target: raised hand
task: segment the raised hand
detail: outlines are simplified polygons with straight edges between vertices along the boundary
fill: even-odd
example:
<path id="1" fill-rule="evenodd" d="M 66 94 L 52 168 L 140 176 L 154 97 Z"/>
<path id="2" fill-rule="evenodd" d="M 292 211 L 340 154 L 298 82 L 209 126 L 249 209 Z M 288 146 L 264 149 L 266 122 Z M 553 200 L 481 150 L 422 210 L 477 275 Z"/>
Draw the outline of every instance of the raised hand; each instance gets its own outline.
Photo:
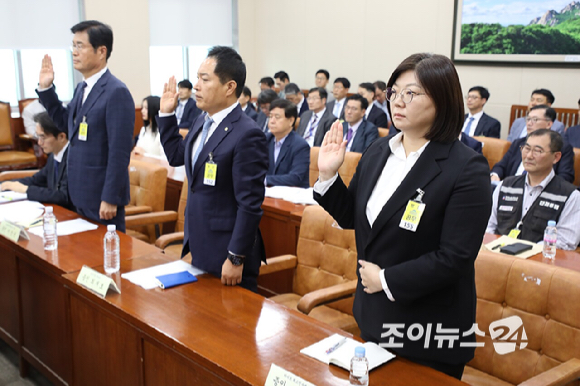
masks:
<path id="1" fill-rule="evenodd" d="M 42 63 L 39 78 L 39 88 L 43 89 L 51 87 L 54 80 L 54 71 L 51 59 L 49 55 L 45 55 L 42 60 Z"/>
<path id="2" fill-rule="evenodd" d="M 174 76 L 172 76 L 167 83 L 164 84 L 163 93 L 160 100 L 160 112 L 165 113 L 170 113 L 174 112 L 178 104 L 178 99 L 177 84 L 176 80 Z"/>
<path id="3" fill-rule="evenodd" d="M 344 161 L 347 143 L 348 142 L 343 140 L 343 124 L 338 120 L 336 120 L 331 127 L 331 129 L 326 133 L 319 152 L 318 164 L 320 181 L 328 180 L 334 176 Z"/>

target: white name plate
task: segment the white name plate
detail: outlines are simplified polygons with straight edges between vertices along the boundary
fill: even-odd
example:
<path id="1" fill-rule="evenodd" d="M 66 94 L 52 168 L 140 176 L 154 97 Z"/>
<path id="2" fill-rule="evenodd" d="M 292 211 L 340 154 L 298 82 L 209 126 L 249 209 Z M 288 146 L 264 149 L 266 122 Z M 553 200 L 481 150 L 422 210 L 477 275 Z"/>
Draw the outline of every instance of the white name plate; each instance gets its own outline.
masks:
<path id="1" fill-rule="evenodd" d="M 109 289 L 120 294 L 121 292 L 117 286 L 114 280 L 106 275 L 100 273 L 86 266 L 83 266 L 77 278 L 76 283 L 94 292 L 98 295 L 103 298 L 105 297 Z"/>
<path id="2" fill-rule="evenodd" d="M 0 235 L 5 237 L 14 242 L 18 242 L 20 235 L 26 240 L 30 239 L 27 233 L 24 228 L 9 221 L 5 220 L 0 223 Z"/>
<path id="3" fill-rule="evenodd" d="M 265 386 L 315 386 L 314 384 L 310 383 L 288 371 L 274 364 L 272 364 L 265 383 Z"/>

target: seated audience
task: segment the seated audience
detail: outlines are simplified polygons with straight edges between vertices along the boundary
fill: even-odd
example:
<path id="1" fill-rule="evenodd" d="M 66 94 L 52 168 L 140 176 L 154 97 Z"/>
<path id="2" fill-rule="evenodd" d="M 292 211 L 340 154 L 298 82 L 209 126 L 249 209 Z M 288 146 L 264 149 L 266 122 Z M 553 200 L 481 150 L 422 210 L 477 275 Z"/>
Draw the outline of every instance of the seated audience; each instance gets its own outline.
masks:
<path id="1" fill-rule="evenodd" d="M 298 86 L 294 83 L 290 83 L 284 87 L 284 91 L 285 95 L 285 99 L 289 101 L 294 104 L 297 108 L 299 118 L 303 113 L 309 109 L 308 104 L 305 99 L 304 95 Z"/>
<path id="2" fill-rule="evenodd" d="M 296 107 L 289 100 L 279 99 L 272 102 L 270 106 L 270 118 L 268 123 L 270 132 L 267 136 L 269 155 L 269 166 L 265 182 L 267 186 L 289 186 L 307 188 L 309 187 L 310 148 L 304 139 L 294 132 L 293 130 L 297 117 L 297 112 Z"/>
<path id="3" fill-rule="evenodd" d="M 467 135 L 463 132 L 462 131 L 459 137 L 459 140 L 467 146 L 471 148 L 480 154 L 482 154 L 482 147 L 483 149 L 482 143 L 475 139 Z"/>
<path id="4" fill-rule="evenodd" d="M 519 138 L 513 141 L 505 156 L 492 168 L 490 177 L 492 182 L 497 182 L 509 176 L 520 175 L 524 172 L 524 167 L 521 156 L 520 149 L 525 143 L 526 138 Z M 540 129 L 551 129 L 556 116 L 555 110 L 545 105 L 538 105 L 531 108 L 526 118 L 528 135 L 534 131 Z M 565 142 L 561 150 L 561 157 L 557 157 L 559 161 L 554 164 L 554 172 L 566 181 L 570 182 L 574 182 L 574 153 L 572 147 Z"/>
<path id="5" fill-rule="evenodd" d="M 375 96 L 374 105 L 381 109 L 386 115 L 389 122 L 391 121 L 390 115 L 388 110 L 386 94 L 387 86 L 384 81 L 377 81 L 372 84 L 375 88 Z"/>
<path id="6" fill-rule="evenodd" d="M 136 145 L 132 152 L 135 154 L 145 154 L 163 157 L 166 158 L 160 138 L 160 134 L 155 117 L 158 115 L 160 107 L 160 98 L 156 96 L 147 96 L 142 102 L 142 107 L 141 111 L 144 124 L 139 134 Z"/>
<path id="7" fill-rule="evenodd" d="M 366 109 L 365 116 L 366 120 L 372 123 L 377 127 L 384 128 L 389 128 L 389 121 L 384 111 L 373 103 L 375 98 L 375 86 L 371 83 L 366 82 L 360 84 L 358 89 L 358 93 L 368 100 L 368 106 Z"/>
<path id="8" fill-rule="evenodd" d="M 245 113 L 251 118 L 256 121 L 258 114 L 253 105 L 250 101 L 251 99 L 251 90 L 245 85 L 240 96 L 238 99 L 240 106 Z"/>
<path id="9" fill-rule="evenodd" d="M 570 127 L 565 131 L 564 136 L 564 140 L 569 143 L 572 147 L 576 148 L 580 148 L 580 124 L 575 126 Z M 580 115 L 580 98 L 578 102 L 579 110 L 579 117 Z"/>
<path id="10" fill-rule="evenodd" d="M 278 95 L 275 91 L 270 89 L 266 89 L 259 94 L 257 100 L 258 106 L 260 110 L 256 119 L 257 124 L 261 128 L 264 133 L 268 133 L 268 123 L 270 111 L 270 105 L 274 100 L 278 99 Z"/>
<path id="11" fill-rule="evenodd" d="M 539 105 L 546 105 L 550 108 L 556 99 L 548 89 L 538 89 L 533 91 L 528 106 L 528 113 L 532 107 Z M 519 138 L 526 138 L 526 117 L 521 117 L 514 121 L 511 127 L 507 140 L 511 142 Z M 551 129 L 563 135 L 565 130 L 563 123 L 556 119 L 553 122 Z"/>
<path id="12" fill-rule="evenodd" d="M 348 79 L 343 77 L 340 77 L 335 79 L 332 93 L 335 99 L 327 103 L 327 107 L 332 113 L 335 117 L 340 119 L 344 119 L 344 109 L 347 96 L 351 85 Z"/>
<path id="13" fill-rule="evenodd" d="M 465 120 L 462 132 L 471 137 L 476 136 L 480 136 L 500 138 L 501 126 L 500 122 L 494 118 L 491 117 L 483 112 L 483 108 L 489 99 L 490 95 L 489 91 L 485 88 L 480 86 L 475 86 L 470 89 L 466 98 L 466 102 L 469 112 L 469 113 L 465 115 Z"/>
<path id="14" fill-rule="evenodd" d="M 274 76 L 276 87 L 278 87 L 280 91 L 279 92 L 278 97 L 284 99 L 285 99 L 285 87 L 290 83 L 289 76 L 285 71 L 278 71 Z"/>
<path id="15" fill-rule="evenodd" d="M 180 128 L 189 129 L 197 117 L 201 114 L 201 110 L 197 107 L 196 102 L 192 96 L 193 85 L 189 80 L 185 79 L 178 83 L 179 102 L 176 111 L 176 117 Z"/>
<path id="16" fill-rule="evenodd" d="M 69 144 L 66 131 L 61 131 L 54 123 L 49 116 L 47 112 L 42 112 L 33 117 L 36 123 L 35 136 L 38 140 L 39 145 L 48 157 L 46 165 L 32 176 L 12 181 L 3 182 L 0 186 L 1 191 L 9 190 L 21 193 L 26 193 L 28 199 L 30 200 L 56 204 L 74 210 L 68 194 L 67 165 L 68 146 Z"/>
<path id="17" fill-rule="evenodd" d="M 309 94 L 307 100 L 310 109 L 302 115 L 299 125 L 296 131 L 298 135 L 304 138 L 310 147 L 315 146 L 321 146 L 324 136 L 329 129 L 336 118 L 335 118 L 330 109 L 326 107 L 327 93 L 325 89 L 321 87 L 309 89 Z"/>
<path id="18" fill-rule="evenodd" d="M 30 135 L 30 136 L 34 137 L 36 133 L 36 128 L 37 124 L 34 119 L 36 115 L 47 110 L 44 107 L 37 98 L 28 104 L 22 111 L 22 117 L 25 130 L 26 134 Z"/>
<path id="19" fill-rule="evenodd" d="M 275 83 L 273 78 L 271 77 L 264 77 L 260 79 L 259 83 L 260 87 L 260 91 L 266 90 L 269 89 L 274 90 Z"/>
<path id="20" fill-rule="evenodd" d="M 372 142 L 378 138 L 378 130 L 376 126 L 365 118 L 365 114 L 369 104 L 368 100 L 361 95 L 357 94 L 347 97 L 345 111 L 345 122 L 343 122 L 343 127 L 344 139 L 347 143 L 346 151 L 363 153 Z"/>
<path id="21" fill-rule="evenodd" d="M 549 220 L 555 220 L 558 233 L 556 246 L 558 249 L 571 250 L 575 249 L 580 241 L 580 194 L 572 184 L 555 175 L 553 167 L 559 160 L 563 143 L 561 136 L 556 132 L 549 129 L 540 129 L 530 133 L 526 139 L 521 149 L 521 158 L 527 173 L 522 175 L 509 177 L 500 183 L 493 193 L 493 207 L 486 231 L 495 234 L 506 235 L 516 228 L 520 232 L 517 238 L 534 242 L 539 242 L 543 240 L 544 231 Z"/>
<path id="22" fill-rule="evenodd" d="M 316 72 L 315 79 L 315 83 L 316 87 L 320 87 L 326 89 L 327 86 L 330 78 L 329 79 L 330 76 L 328 71 L 323 69 L 321 69 Z M 327 102 L 334 100 L 334 98 L 331 93 L 330 95 L 328 95 Z M 328 90 L 327 93 L 328 94 Z"/>

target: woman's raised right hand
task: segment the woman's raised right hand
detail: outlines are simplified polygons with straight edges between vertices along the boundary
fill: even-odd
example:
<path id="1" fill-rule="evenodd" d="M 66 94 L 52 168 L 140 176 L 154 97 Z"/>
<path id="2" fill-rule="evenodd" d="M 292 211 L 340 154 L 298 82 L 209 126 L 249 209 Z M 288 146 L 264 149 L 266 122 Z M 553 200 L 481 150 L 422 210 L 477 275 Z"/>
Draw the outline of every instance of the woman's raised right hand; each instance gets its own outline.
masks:
<path id="1" fill-rule="evenodd" d="M 346 151 L 347 141 L 343 141 L 343 125 L 340 120 L 336 120 L 333 124 L 328 132 L 326 133 L 319 152 L 318 162 L 319 174 L 319 178 L 321 182 L 332 178 L 337 172 L 344 161 Z"/>

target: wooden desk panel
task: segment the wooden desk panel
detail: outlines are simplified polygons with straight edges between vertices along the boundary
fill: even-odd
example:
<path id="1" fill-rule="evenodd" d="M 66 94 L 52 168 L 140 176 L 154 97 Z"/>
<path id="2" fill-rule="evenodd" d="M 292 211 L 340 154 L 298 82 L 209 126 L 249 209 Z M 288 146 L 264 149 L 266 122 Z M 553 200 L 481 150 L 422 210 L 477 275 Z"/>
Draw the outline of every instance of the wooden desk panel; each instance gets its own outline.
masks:
<path id="1" fill-rule="evenodd" d="M 305 205 L 296 204 L 280 199 L 265 197 L 262 207 L 264 213 L 260 225 L 260 229 L 265 243 L 266 255 L 268 258 L 287 254 L 296 254 L 296 248 L 298 239 L 301 220 Z"/>
<path id="2" fill-rule="evenodd" d="M 20 331 L 19 324 L 19 310 L 18 287 L 18 276 L 14 274 L 17 270 L 17 259 L 15 253 L 7 245 L 8 241 L 1 237 L 0 244 L 0 248 L 2 255 L 0 258 L 0 339 L 5 341 L 16 350 L 18 349 Z"/>

